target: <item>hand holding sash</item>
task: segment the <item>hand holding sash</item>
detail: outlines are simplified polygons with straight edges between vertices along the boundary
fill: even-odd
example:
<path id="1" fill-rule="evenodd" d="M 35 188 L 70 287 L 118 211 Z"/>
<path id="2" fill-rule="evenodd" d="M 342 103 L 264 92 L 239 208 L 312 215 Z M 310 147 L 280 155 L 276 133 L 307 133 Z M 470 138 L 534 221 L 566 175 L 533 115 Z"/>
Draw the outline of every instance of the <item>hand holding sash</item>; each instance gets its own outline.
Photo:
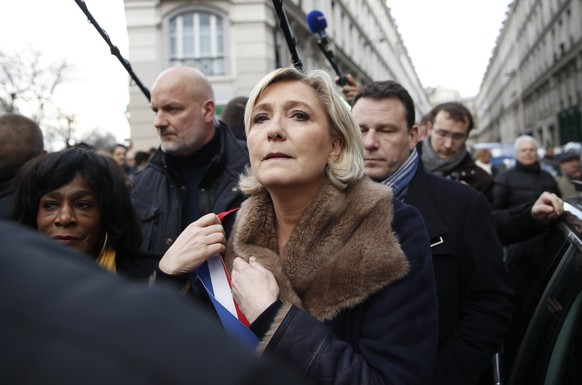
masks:
<path id="1" fill-rule="evenodd" d="M 159 262 L 159 268 L 165 273 L 171 275 L 175 275 L 192 272 L 208 259 L 212 255 L 225 253 L 226 247 L 226 236 L 220 220 L 216 214 L 207 214 L 196 221 L 192 222 L 178 237 Z"/>
<path id="2" fill-rule="evenodd" d="M 232 292 L 235 299 L 241 310 L 250 323 L 254 322 L 259 315 L 278 299 L 280 290 L 274 275 L 251 256 L 248 263 L 240 258 L 235 258 L 233 262 L 232 279 Z"/>

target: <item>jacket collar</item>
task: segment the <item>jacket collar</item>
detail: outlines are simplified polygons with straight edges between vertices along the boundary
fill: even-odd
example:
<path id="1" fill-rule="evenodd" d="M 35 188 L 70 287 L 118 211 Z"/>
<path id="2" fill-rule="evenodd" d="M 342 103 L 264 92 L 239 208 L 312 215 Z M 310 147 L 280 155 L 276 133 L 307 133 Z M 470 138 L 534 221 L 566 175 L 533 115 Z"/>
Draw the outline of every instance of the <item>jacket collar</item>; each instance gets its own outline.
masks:
<path id="1" fill-rule="evenodd" d="M 416 172 L 409 186 L 404 202 L 417 208 L 422 215 L 429 235 L 430 242 L 432 247 L 443 241 L 443 236 L 448 232 L 448 228 L 442 220 L 433 202 L 428 181 L 429 178 L 438 178 L 438 176 L 429 174 L 424 168 L 422 160 L 418 164 Z"/>
<path id="2" fill-rule="evenodd" d="M 248 156 L 244 145 L 239 142 L 235 137 L 230 128 L 223 123 L 217 120 L 216 129 L 216 136 L 219 140 L 219 150 L 212 158 L 208 160 L 208 170 L 206 174 L 206 178 L 211 178 L 227 169 L 226 164 L 232 164 L 232 169 L 241 169 L 248 161 Z M 156 166 L 168 170 L 176 178 L 177 167 L 175 157 L 164 152 L 159 147 L 156 152 L 150 163 L 152 166 Z"/>
<path id="3" fill-rule="evenodd" d="M 341 310 L 355 306 L 377 291 L 406 275 L 409 266 L 391 226 L 393 213 L 392 194 L 389 188 L 366 178 L 342 192 L 329 184 L 324 185 L 297 224 L 283 252 L 279 254 L 275 226 L 275 216 L 270 197 L 266 192 L 255 194 L 245 201 L 237 215 L 225 257 L 228 268 L 232 269 L 232 261 L 237 256 L 247 260 L 252 255 L 276 276 L 281 292 L 282 299 L 306 310 L 321 321 L 334 318 Z"/>
<path id="4" fill-rule="evenodd" d="M 525 172 L 534 173 L 539 173 L 541 169 L 539 161 L 533 164 L 529 165 L 525 165 L 516 160 L 515 167 L 517 169 L 521 170 Z"/>

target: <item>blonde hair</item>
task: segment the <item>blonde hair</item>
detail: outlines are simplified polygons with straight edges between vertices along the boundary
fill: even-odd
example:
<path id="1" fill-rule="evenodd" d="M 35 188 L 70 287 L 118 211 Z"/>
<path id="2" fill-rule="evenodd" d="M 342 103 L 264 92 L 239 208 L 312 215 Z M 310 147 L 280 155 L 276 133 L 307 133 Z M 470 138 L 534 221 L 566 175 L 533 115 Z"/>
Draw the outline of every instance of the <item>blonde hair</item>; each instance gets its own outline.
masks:
<path id="1" fill-rule="evenodd" d="M 363 155 L 363 143 L 359 126 L 350 112 L 349 107 L 335 91 L 331 79 L 327 73 L 319 70 L 314 70 L 307 73 L 300 72 L 294 68 L 282 68 L 271 72 L 258 82 L 251 93 L 245 109 L 245 128 L 247 137 L 251 126 L 252 111 L 264 90 L 272 84 L 288 81 L 299 81 L 307 85 L 314 90 L 326 115 L 330 129 L 330 135 L 333 139 L 339 137 L 344 141 L 337 160 L 326 168 L 326 176 L 336 188 L 343 189 L 357 182 L 364 176 Z M 251 195 L 259 191 L 264 187 L 256 179 L 250 167 L 247 167 L 239 180 L 239 185 L 244 194 Z"/>

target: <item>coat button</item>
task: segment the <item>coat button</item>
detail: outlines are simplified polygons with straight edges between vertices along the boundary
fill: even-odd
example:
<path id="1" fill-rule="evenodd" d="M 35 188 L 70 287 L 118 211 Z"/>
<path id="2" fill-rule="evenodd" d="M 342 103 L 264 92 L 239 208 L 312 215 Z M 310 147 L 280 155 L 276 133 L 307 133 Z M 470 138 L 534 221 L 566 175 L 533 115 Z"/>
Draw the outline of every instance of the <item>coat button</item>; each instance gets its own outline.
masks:
<path id="1" fill-rule="evenodd" d="M 173 243 L 173 239 L 171 238 L 167 238 L 165 241 L 166 245 L 171 245 Z"/>

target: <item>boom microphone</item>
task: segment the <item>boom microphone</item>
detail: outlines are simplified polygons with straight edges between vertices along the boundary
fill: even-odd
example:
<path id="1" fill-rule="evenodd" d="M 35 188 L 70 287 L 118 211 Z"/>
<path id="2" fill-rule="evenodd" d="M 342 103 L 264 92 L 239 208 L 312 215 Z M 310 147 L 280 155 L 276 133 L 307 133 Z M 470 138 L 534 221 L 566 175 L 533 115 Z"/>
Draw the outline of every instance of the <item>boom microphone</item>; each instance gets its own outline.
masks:
<path id="1" fill-rule="evenodd" d="M 325 30 L 328 27 L 327 22 L 323 13 L 317 10 L 313 10 L 306 16 L 306 20 L 309 28 L 312 33 L 318 35 L 320 40 L 325 44 L 327 44 L 327 36 Z"/>
<path id="2" fill-rule="evenodd" d="M 109 46 L 111 54 L 117 57 L 120 62 L 126 70 L 136 84 L 147 98 L 148 102 L 151 101 L 150 91 L 146 88 L 134 72 L 129 61 L 124 58 L 121 54 L 117 46 L 113 45 L 113 44 L 108 35 L 100 26 L 95 19 L 88 9 L 87 5 L 85 4 L 84 0 L 74 0 L 88 18 L 89 22 L 93 25 L 101 36 Z"/>
<path id="3" fill-rule="evenodd" d="M 275 10 L 280 22 L 280 26 L 284 35 L 286 41 L 291 54 L 292 60 L 294 66 L 298 71 L 303 72 L 303 65 L 299 57 L 296 47 L 296 42 L 287 17 L 283 4 L 283 0 L 272 0 Z"/>
<path id="4" fill-rule="evenodd" d="M 317 41 L 318 45 L 339 77 L 339 82 L 341 86 L 348 84 L 346 77 L 340 70 L 335 60 L 333 53 L 329 47 L 329 42 L 325 30 L 327 27 L 327 22 L 325 17 L 321 11 L 317 10 L 313 10 L 305 17 L 309 28 L 312 33 L 317 35 Z"/>

